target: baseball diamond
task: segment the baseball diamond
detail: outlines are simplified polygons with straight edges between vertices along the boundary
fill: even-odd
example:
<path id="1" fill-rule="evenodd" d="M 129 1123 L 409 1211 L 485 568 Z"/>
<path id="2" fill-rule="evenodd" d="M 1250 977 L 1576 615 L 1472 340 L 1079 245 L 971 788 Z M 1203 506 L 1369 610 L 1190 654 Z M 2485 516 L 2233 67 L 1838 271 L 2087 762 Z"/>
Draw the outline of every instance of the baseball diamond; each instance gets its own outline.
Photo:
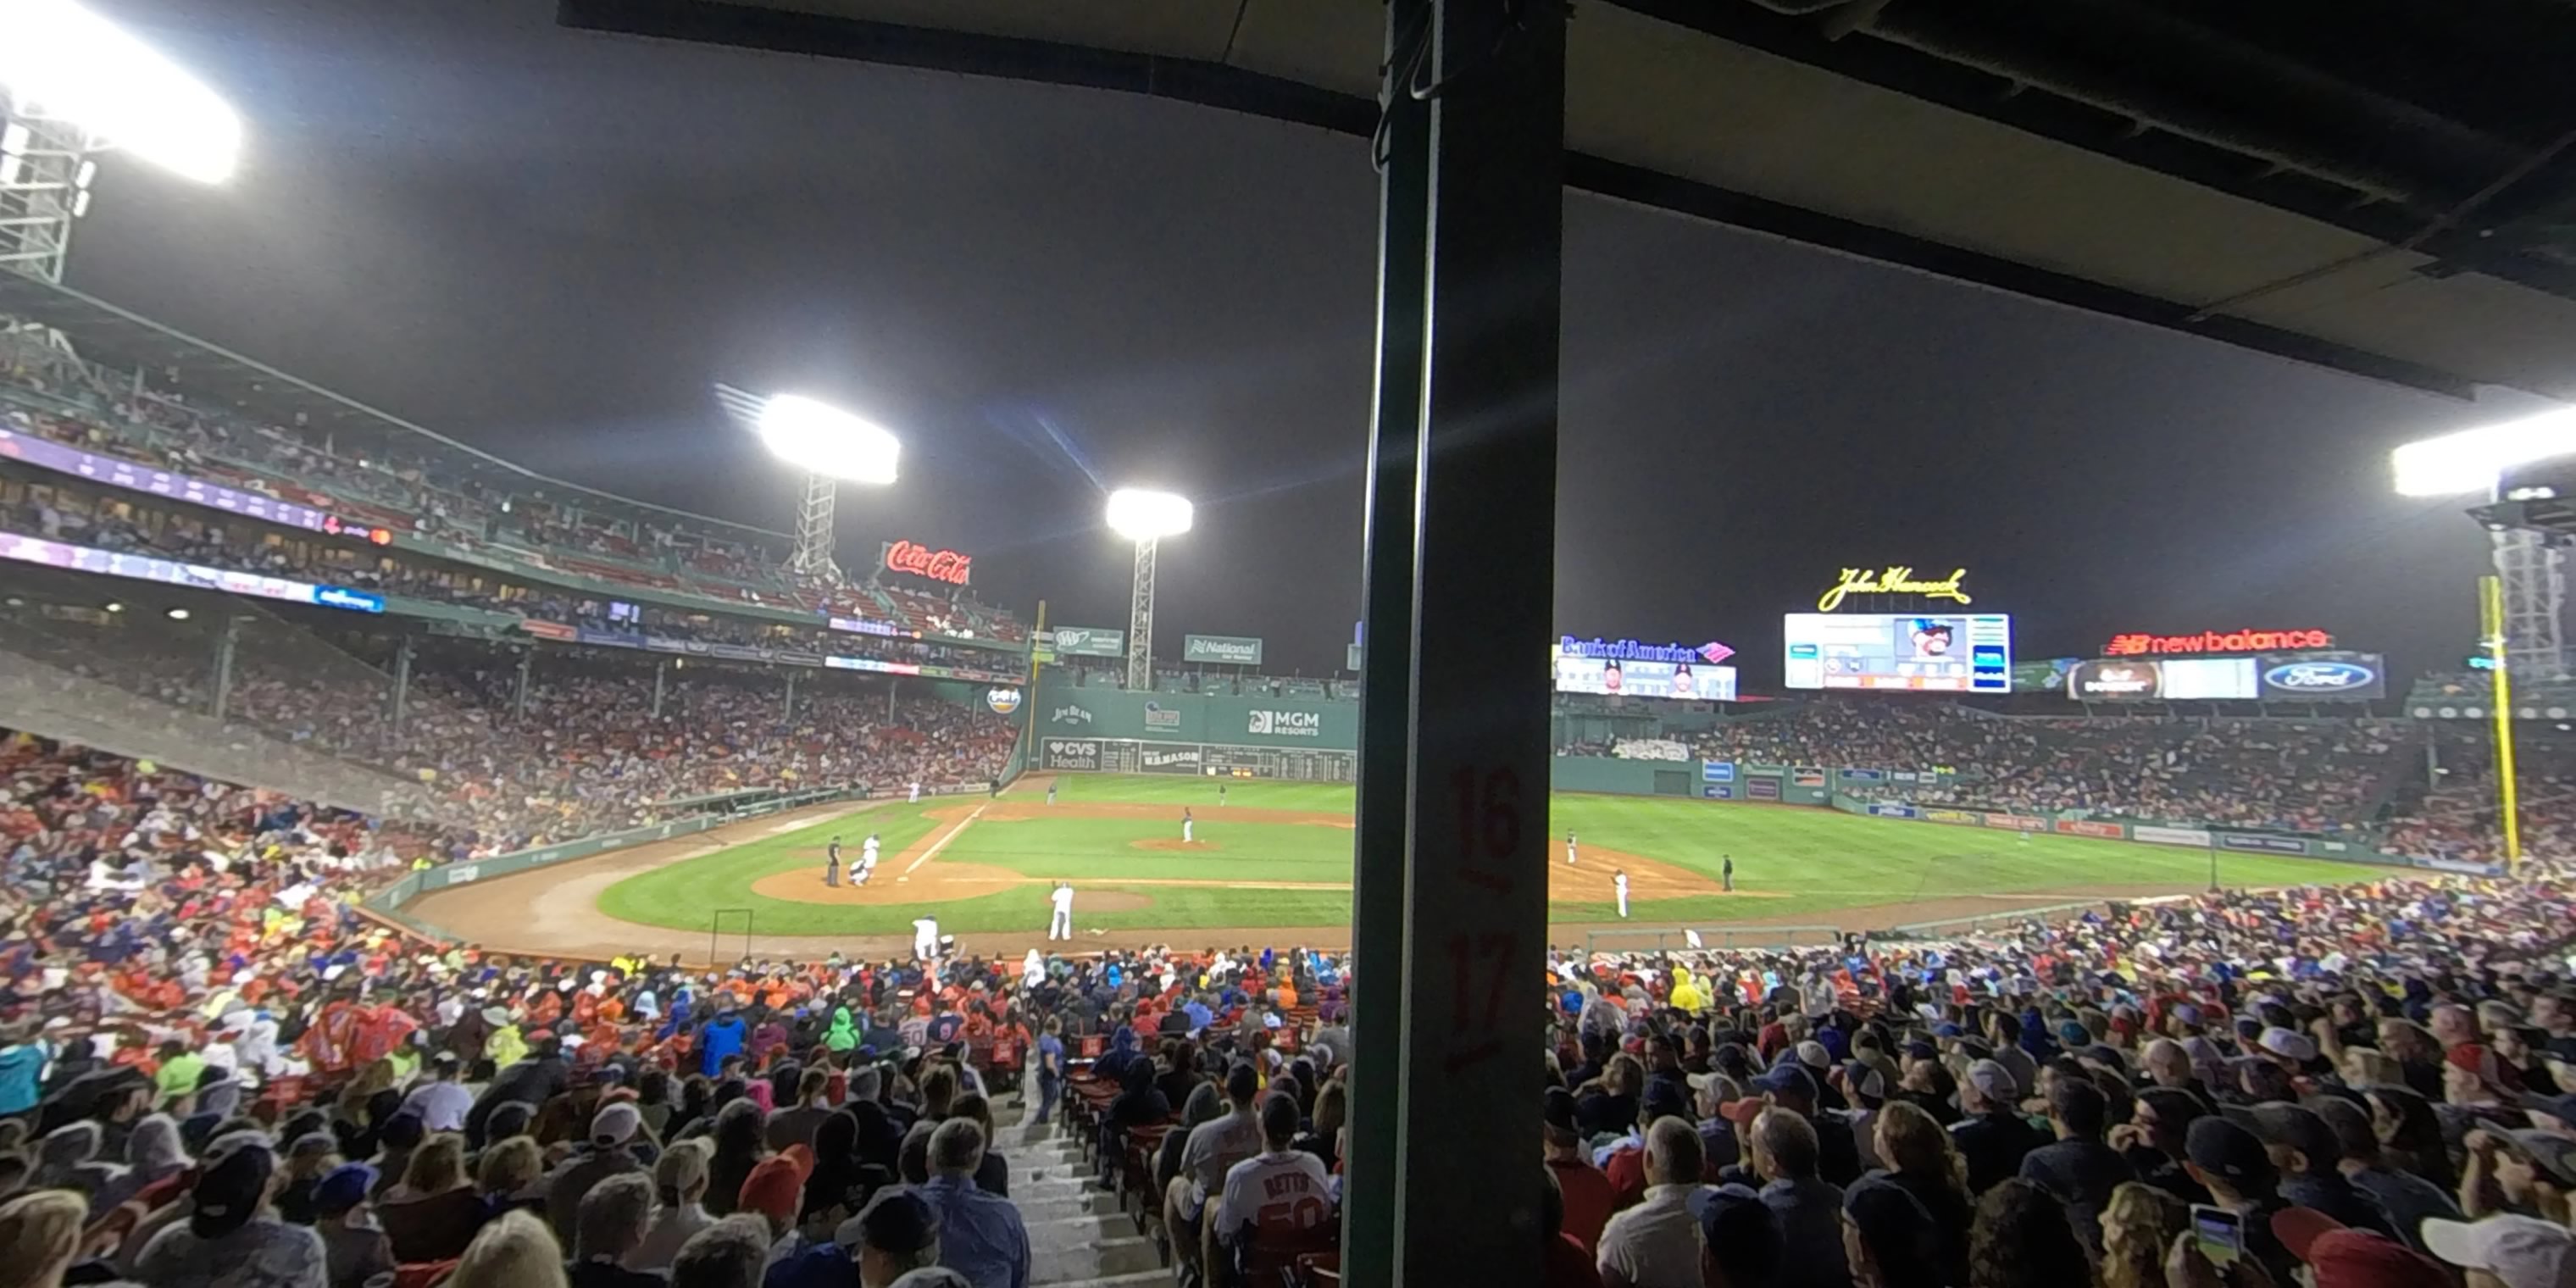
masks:
<path id="1" fill-rule="evenodd" d="M 1057 775 L 1025 777 L 997 797 L 818 807 L 514 876 L 437 890 L 405 908 L 420 920 L 490 948 L 552 954 L 707 953 L 711 909 L 750 909 L 754 947 L 772 953 L 899 952 L 923 909 L 982 949 L 1015 951 L 1043 940 L 1052 886 L 1072 882 L 1077 947 L 1264 937 L 1335 946 L 1349 940 L 1352 788 L 1331 784 L 1145 775 Z M 2206 886 L 2205 853 L 2074 835 L 2043 835 L 2015 844 L 2005 836 L 1818 810 L 1559 791 L 1551 797 L 1551 834 L 1579 836 L 1577 863 L 1563 864 L 1559 842 L 1549 864 L 1552 927 L 1565 936 L 1626 926 L 1831 924 L 1845 929 L 1879 928 L 2089 900 L 2178 894 Z M 2247 853 L 2226 858 L 2230 884 L 2269 885 L 2353 879 L 2351 865 Z M 869 885 L 826 885 L 821 865 L 829 836 L 878 834 L 888 856 Z M 1631 886 L 1630 920 L 1618 920 L 1612 876 L 1624 870 Z M 1195 842 L 1181 844 L 1178 821 L 1185 806 L 1197 821 Z M 1721 866 L 1730 856 L 1737 866 L 1733 892 L 1721 889 Z"/>

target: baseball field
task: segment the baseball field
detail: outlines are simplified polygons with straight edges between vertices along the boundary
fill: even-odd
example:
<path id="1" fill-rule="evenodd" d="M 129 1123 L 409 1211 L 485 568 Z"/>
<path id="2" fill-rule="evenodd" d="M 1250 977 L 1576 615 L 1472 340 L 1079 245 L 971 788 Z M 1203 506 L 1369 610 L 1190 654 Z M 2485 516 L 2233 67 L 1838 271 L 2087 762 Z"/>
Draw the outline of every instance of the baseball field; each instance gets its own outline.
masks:
<path id="1" fill-rule="evenodd" d="M 526 952 L 673 951 L 722 956 L 710 934 L 753 935 L 763 951 L 871 951 L 909 941 L 911 920 L 928 910 L 946 931 L 998 950 L 1041 940 L 1055 882 L 1074 884 L 1077 945 L 1274 937 L 1326 944 L 1349 933 L 1353 791 L 1347 786 L 1238 780 L 1196 778 L 1066 775 L 1022 781 L 1004 795 L 820 808 L 427 896 L 417 915 L 467 939 Z M 2204 889 L 2210 873 L 2206 851 L 1856 817 L 1828 810 L 1659 798 L 1558 794 L 1551 799 L 1549 858 L 1552 923 L 1564 932 L 1618 927 L 1825 924 L 1854 930 L 2043 906 L 2087 898 L 2139 897 Z M 2228 854 L 2219 863 L 2229 886 L 2359 880 L 2369 870 L 2326 861 Z M 874 833 L 882 858 L 868 884 L 824 882 L 826 846 L 837 836 L 851 861 Z M 1620 870 L 1630 879 L 1629 918 L 1621 921 L 1612 883 Z M 1720 889 L 1725 857 L 1736 861 L 1735 890 Z M 1577 837 L 1577 863 L 1564 862 L 1566 834 Z"/>

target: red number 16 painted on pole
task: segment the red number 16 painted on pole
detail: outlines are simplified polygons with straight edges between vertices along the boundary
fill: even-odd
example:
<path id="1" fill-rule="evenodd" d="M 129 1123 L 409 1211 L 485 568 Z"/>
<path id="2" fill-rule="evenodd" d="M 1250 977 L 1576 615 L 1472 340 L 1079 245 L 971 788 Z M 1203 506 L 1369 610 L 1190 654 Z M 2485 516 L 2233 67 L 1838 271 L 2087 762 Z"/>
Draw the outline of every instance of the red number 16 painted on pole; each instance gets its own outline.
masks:
<path id="1" fill-rule="evenodd" d="M 1457 809 L 1460 877 L 1499 893 L 1509 893 L 1514 884 L 1507 865 L 1521 841 L 1522 821 L 1521 790 L 1517 772 L 1504 766 L 1480 773 L 1472 766 L 1461 766 L 1452 777 Z"/>

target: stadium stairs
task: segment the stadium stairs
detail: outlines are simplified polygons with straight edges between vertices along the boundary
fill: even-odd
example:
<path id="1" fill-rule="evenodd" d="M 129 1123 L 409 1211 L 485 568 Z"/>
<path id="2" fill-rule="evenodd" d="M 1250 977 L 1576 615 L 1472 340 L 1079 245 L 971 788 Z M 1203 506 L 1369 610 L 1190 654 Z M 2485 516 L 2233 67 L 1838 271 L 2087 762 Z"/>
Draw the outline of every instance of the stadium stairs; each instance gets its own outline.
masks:
<path id="1" fill-rule="evenodd" d="M 1094 1182 L 1081 1145 L 1058 1124 L 1040 1125 L 1023 1121 L 1028 1110 L 1005 1105 L 996 1107 L 996 1133 L 1011 1169 L 1011 1197 L 1026 1226 L 1032 1249 L 1031 1285 L 1070 1288 L 1168 1288 L 1174 1281 L 1153 1240 L 1139 1233 L 1138 1223 L 1116 1194 Z"/>

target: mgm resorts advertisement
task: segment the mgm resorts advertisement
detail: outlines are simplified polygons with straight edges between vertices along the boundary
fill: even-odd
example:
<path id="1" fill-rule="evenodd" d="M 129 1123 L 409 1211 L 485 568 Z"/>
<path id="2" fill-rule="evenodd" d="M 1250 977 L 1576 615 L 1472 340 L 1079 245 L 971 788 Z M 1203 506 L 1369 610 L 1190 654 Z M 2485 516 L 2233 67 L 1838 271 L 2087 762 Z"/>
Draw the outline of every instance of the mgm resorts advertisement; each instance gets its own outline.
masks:
<path id="1" fill-rule="evenodd" d="M 2385 661 L 2382 655 L 2347 651 L 2312 651 L 2239 657 L 2144 660 L 2127 658 L 2088 660 L 2067 671 L 2067 697 L 2082 702 L 2173 701 L 2250 701 L 2308 703 L 2330 701 L 2366 701 L 2386 697 Z"/>

